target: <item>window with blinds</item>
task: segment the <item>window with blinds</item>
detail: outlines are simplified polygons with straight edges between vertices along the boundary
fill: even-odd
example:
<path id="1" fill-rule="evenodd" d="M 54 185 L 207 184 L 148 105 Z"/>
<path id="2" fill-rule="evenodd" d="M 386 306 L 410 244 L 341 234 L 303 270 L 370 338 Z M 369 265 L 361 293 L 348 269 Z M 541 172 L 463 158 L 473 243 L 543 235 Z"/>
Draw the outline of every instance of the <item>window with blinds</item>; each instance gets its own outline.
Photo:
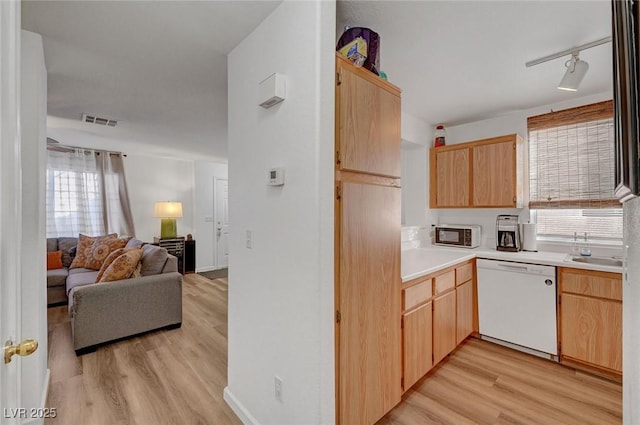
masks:
<path id="1" fill-rule="evenodd" d="M 613 107 L 612 100 L 528 118 L 530 187 L 530 198 L 529 207 L 532 211 L 532 217 L 537 223 L 538 235 L 553 238 L 573 237 L 575 232 L 582 236 L 586 232 L 594 239 L 622 240 L 622 212 L 621 205 L 614 195 L 615 180 Z"/>

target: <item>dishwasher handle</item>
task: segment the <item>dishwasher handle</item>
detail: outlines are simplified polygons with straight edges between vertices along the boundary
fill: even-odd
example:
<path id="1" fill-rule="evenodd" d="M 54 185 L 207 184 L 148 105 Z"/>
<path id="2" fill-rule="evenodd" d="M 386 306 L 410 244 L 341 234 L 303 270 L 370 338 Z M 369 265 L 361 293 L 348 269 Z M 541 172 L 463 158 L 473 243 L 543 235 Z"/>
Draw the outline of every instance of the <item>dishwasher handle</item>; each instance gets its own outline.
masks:
<path id="1" fill-rule="evenodd" d="M 499 269 L 505 269 L 511 271 L 524 272 L 528 272 L 529 270 L 528 266 L 524 265 L 520 266 L 521 265 L 514 265 L 506 263 L 499 263 L 497 265 Z"/>

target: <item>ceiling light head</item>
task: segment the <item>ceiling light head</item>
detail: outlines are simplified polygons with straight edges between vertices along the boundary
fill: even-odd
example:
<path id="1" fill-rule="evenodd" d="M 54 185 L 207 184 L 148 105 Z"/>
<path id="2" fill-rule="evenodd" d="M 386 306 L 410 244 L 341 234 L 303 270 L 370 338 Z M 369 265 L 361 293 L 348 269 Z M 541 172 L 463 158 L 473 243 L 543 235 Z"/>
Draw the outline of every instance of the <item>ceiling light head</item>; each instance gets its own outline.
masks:
<path id="1" fill-rule="evenodd" d="M 560 83 L 557 88 L 561 90 L 570 91 L 577 91 L 577 90 L 587 71 L 589 66 L 588 63 L 579 59 L 579 51 L 572 52 L 572 58 L 564 64 L 566 65 L 567 69 Z"/>

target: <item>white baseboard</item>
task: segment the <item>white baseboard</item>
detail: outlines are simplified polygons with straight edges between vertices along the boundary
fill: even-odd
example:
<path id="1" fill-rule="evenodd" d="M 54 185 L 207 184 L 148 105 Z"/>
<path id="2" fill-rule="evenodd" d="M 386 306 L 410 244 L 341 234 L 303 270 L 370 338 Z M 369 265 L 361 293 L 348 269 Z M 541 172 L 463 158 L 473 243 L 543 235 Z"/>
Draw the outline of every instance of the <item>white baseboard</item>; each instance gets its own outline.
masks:
<path id="1" fill-rule="evenodd" d="M 196 268 L 196 273 L 212 271 L 216 270 L 216 267 L 214 266 L 208 266 L 206 267 Z"/>
<path id="2" fill-rule="evenodd" d="M 224 389 L 223 398 L 233 411 L 245 425 L 260 425 L 259 423 L 243 405 L 239 401 L 233 394 L 227 385 Z"/>
<path id="3" fill-rule="evenodd" d="M 46 405 L 48 394 L 50 379 L 50 370 L 48 367 L 45 374 L 45 377 L 41 394 L 40 409 L 46 409 L 47 407 Z M 22 423 L 25 425 L 43 425 L 45 418 L 34 418 Z"/>
<path id="4" fill-rule="evenodd" d="M 202 272 L 206 272 L 225 269 L 228 267 L 217 268 L 219 267 L 213 266 L 207 266 L 209 267 L 196 268 L 196 272 L 198 273 Z"/>

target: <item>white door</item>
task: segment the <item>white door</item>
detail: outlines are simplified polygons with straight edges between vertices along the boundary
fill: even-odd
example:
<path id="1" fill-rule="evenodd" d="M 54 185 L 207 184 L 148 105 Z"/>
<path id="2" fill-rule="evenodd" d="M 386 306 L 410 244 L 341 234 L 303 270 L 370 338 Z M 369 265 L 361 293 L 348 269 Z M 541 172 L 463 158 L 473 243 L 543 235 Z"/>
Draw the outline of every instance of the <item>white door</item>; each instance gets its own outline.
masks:
<path id="1" fill-rule="evenodd" d="M 214 178 L 214 200 L 216 232 L 215 242 L 216 244 L 216 268 L 220 269 L 228 267 L 228 225 L 229 221 L 228 216 L 228 180 L 224 179 Z"/>
<path id="2" fill-rule="evenodd" d="M 20 338 L 19 330 L 20 304 L 20 263 L 19 254 L 21 250 L 21 210 L 20 161 L 15 160 L 19 158 L 20 146 L 20 128 L 19 124 L 20 90 L 20 1 L 0 1 L 0 201 L 0 280 L 0 344 L 4 347 L 7 341 L 12 340 L 15 344 Z M 22 412 L 18 410 L 21 406 L 20 387 L 19 382 L 21 374 L 20 360 L 15 357 L 6 365 L 4 361 L 4 349 L 0 362 L 0 424 L 21 424 Z"/>

